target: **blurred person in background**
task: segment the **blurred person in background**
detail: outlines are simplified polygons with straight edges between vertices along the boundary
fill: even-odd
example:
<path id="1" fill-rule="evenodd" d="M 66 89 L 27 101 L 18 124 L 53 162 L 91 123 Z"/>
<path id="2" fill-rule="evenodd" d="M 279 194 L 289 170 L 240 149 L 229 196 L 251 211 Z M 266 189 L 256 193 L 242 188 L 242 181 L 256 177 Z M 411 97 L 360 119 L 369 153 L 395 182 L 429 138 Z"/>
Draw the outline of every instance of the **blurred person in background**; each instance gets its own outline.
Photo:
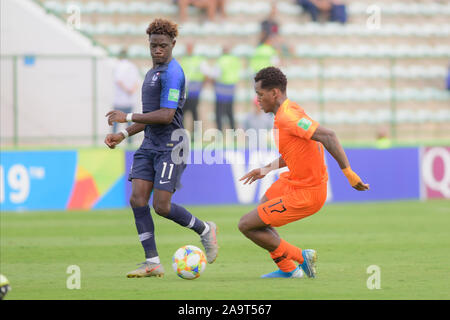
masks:
<path id="1" fill-rule="evenodd" d="M 256 48 L 250 60 L 250 67 L 253 74 L 255 74 L 260 70 L 266 67 L 271 66 L 278 66 L 280 63 L 279 54 L 277 50 L 274 45 L 275 38 L 273 36 L 269 36 L 262 40 L 262 41 Z"/>
<path id="2" fill-rule="evenodd" d="M 175 0 L 174 3 L 177 3 L 179 8 L 179 15 L 181 22 L 187 21 L 188 15 L 188 7 L 193 6 L 199 9 L 205 10 L 207 15 L 207 19 L 210 21 L 215 21 L 216 16 L 217 12 L 223 17 L 225 17 L 225 0 Z"/>
<path id="3" fill-rule="evenodd" d="M 259 147 L 261 142 L 262 143 L 265 141 L 260 141 L 259 130 L 265 130 L 268 132 L 273 129 L 273 122 L 274 120 L 271 114 L 263 112 L 260 107 L 256 95 L 253 101 L 251 111 L 247 113 L 245 117 L 242 125 L 243 125 L 244 130 L 255 129 L 258 133 L 258 145 Z M 267 140 L 265 142 L 269 143 L 273 134 L 266 134 Z"/>
<path id="4" fill-rule="evenodd" d="M 205 58 L 199 55 L 194 54 L 194 48 L 193 43 L 189 42 L 187 44 L 187 54 L 181 59 L 180 63 L 185 73 L 187 84 L 187 98 L 183 109 L 184 117 L 188 111 L 192 114 L 193 122 L 199 120 L 198 113 L 199 98 L 204 84 L 210 71 L 209 70 L 210 68 Z M 194 128 L 194 124 L 192 122 L 192 132 Z M 185 127 L 186 123 L 184 123 Z"/>
<path id="5" fill-rule="evenodd" d="M 223 49 L 223 55 L 216 61 L 216 65 L 212 71 L 212 77 L 214 80 L 214 84 L 216 100 L 216 124 L 218 130 L 222 131 L 224 117 L 228 118 L 231 129 L 235 129 L 235 123 L 233 109 L 234 98 L 236 85 L 239 81 L 242 68 L 241 60 L 237 57 L 231 54 L 229 46 L 225 45 Z"/>
<path id="6" fill-rule="evenodd" d="M 288 55 L 289 51 L 288 47 L 284 44 L 279 34 L 279 25 L 277 17 L 278 13 L 276 1 L 271 1 L 271 10 L 268 17 L 261 22 L 261 32 L 260 37 L 259 44 L 263 44 L 268 38 L 271 38 L 272 44 L 276 49 L 284 55 Z"/>
<path id="7" fill-rule="evenodd" d="M 323 21 L 338 22 L 343 24 L 347 22 L 347 15 L 345 1 L 343 0 L 297 0 L 298 5 L 302 7 L 304 11 L 310 14 L 312 21 L 317 22 L 320 20 Z"/>
<path id="8" fill-rule="evenodd" d="M 273 117 L 269 114 L 262 111 L 260 107 L 256 96 L 253 100 L 252 106 L 252 110 L 247 114 L 244 120 L 243 125 L 244 129 L 247 130 L 252 128 L 257 130 L 262 129 L 271 130 L 273 127 Z"/>
<path id="9" fill-rule="evenodd" d="M 261 23 L 261 32 L 259 44 L 264 43 L 265 40 L 269 37 L 277 37 L 279 33 L 279 25 L 277 21 L 277 6 L 275 1 L 272 1 L 271 6 L 271 10 L 268 17 L 264 20 Z"/>
<path id="10" fill-rule="evenodd" d="M 119 55 L 119 61 L 114 71 L 114 95 L 113 106 L 114 110 L 118 110 L 127 113 L 131 113 L 135 107 L 137 99 L 137 91 L 139 87 L 139 82 L 140 78 L 138 69 L 132 62 L 127 59 L 127 52 L 124 48 Z M 113 133 L 117 133 L 118 127 L 118 123 L 113 123 Z M 128 139 L 128 144 L 131 144 L 131 139 Z"/>
<path id="11" fill-rule="evenodd" d="M 227 17 L 226 14 L 226 9 L 225 11 L 226 4 L 226 0 L 216 0 L 217 4 L 217 12 L 219 15 L 221 19 L 225 19 Z"/>
<path id="12" fill-rule="evenodd" d="M 344 0 L 332 0 L 331 3 L 332 4 L 331 9 L 329 20 L 331 22 L 335 22 L 339 23 L 344 24 L 347 22 L 347 14 L 346 5 Z"/>
<path id="13" fill-rule="evenodd" d="M 387 129 L 385 128 L 381 128 L 377 131 L 377 135 L 375 144 L 378 149 L 386 149 L 391 147 L 392 145 L 392 143 L 388 136 Z"/>

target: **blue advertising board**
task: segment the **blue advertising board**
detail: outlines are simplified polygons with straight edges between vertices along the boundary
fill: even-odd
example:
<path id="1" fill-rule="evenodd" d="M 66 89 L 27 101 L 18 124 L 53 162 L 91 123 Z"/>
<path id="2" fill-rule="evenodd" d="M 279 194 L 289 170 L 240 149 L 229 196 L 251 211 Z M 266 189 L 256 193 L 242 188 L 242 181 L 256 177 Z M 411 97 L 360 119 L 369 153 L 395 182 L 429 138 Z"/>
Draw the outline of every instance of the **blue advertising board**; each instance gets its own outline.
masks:
<path id="1" fill-rule="evenodd" d="M 334 159 L 330 154 L 326 153 L 329 178 L 329 202 L 380 201 L 406 199 L 419 199 L 420 195 L 419 148 L 396 148 L 392 149 L 345 149 L 353 170 L 366 182 L 370 184 L 370 192 L 359 192 L 351 187 Z M 173 201 L 185 204 L 244 204 L 257 203 L 264 193 L 279 176 L 281 169 L 250 185 L 244 185 L 238 180 L 251 169 L 265 165 L 277 158 L 278 154 L 270 153 L 259 157 L 258 161 L 251 161 L 254 153 L 247 150 L 231 150 L 226 152 L 225 158 L 231 161 L 222 164 L 192 163 L 188 165 L 181 179 L 182 188 L 175 193 Z M 133 152 L 126 152 L 127 165 L 126 172 L 127 177 L 131 165 Z M 126 187 L 126 200 L 131 193 L 131 183 L 127 182 Z"/>
<path id="2" fill-rule="evenodd" d="M 0 176 L 0 205 L 2 210 L 56 209 L 65 209 L 72 190 L 74 178 L 76 173 L 77 151 L 5 151 L 1 153 Z"/>
<path id="3" fill-rule="evenodd" d="M 134 151 L 130 151 L 114 154 L 95 150 L 90 151 L 0 151 L 0 210 L 88 209 L 109 208 L 122 208 L 128 206 L 131 193 L 131 184 L 128 180 L 129 171 L 132 164 Z M 181 187 L 173 196 L 173 202 L 189 205 L 255 204 L 261 199 L 265 192 L 286 168 L 272 172 L 264 178 L 250 185 L 244 185 L 239 179 L 252 169 L 266 165 L 278 157 L 277 153 L 273 151 L 262 152 L 243 150 L 223 150 L 223 156 L 213 159 L 206 157 L 204 150 L 190 152 L 190 161 L 181 179 Z M 353 189 L 330 154 L 326 153 L 326 159 L 329 177 L 328 186 L 328 202 L 389 201 L 394 200 L 421 199 L 421 168 L 419 148 L 393 148 L 391 149 L 345 149 L 353 170 L 370 186 L 369 192 L 359 192 Z M 217 161 L 220 157 L 224 161 Z"/>
<path id="4" fill-rule="evenodd" d="M 359 192 L 350 187 L 347 180 L 341 171 L 337 163 L 329 153 L 326 152 L 330 186 L 332 194 L 331 201 L 336 202 L 373 201 L 379 201 L 415 199 L 419 199 L 420 193 L 419 148 L 393 148 L 391 149 L 345 149 L 346 153 L 352 168 L 361 178 L 364 182 L 370 184 L 370 190 L 366 192 Z"/>

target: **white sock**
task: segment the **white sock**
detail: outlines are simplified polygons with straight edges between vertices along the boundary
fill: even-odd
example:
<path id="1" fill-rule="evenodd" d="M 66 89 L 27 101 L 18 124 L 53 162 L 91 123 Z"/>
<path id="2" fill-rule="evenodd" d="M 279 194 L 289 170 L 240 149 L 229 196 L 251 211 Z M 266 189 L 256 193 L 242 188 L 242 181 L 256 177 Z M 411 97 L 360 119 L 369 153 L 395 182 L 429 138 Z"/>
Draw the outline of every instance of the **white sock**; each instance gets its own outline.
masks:
<path id="1" fill-rule="evenodd" d="M 159 256 L 155 256 L 157 257 L 147 258 L 146 261 L 148 262 L 156 264 L 160 264 L 160 260 Z"/>
<path id="2" fill-rule="evenodd" d="M 205 222 L 204 221 L 205 227 L 205 228 L 203 232 L 202 231 L 201 236 L 203 236 L 207 233 L 208 233 L 210 229 L 209 224 L 208 224 Z"/>

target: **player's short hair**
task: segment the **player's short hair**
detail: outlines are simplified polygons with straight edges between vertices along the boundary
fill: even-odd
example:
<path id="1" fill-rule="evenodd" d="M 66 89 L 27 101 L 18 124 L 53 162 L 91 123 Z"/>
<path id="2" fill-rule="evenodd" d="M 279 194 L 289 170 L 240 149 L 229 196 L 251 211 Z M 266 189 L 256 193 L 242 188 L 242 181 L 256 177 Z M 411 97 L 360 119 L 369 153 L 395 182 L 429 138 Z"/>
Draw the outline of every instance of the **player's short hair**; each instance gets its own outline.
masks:
<path id="1" fill-rule="evenodd" d="M 162 19 L 158 18 L 151 22 L 146 31 L 146 32 L 150 37 L 152 34 L 156 34 L 165 35 L 172 39 L 176 38 L 178 35 L 178 25 L 166 19 Z"/>
<path id="2" fill-rule="evenodd" d="M 254 79 L 255 83 L 261 80 L 261 89 L 270 89 L 277 88 L 281 90 L 285 94 L 287 85 L 287 79 L 283 72 L 278 68 L 272 66 L 261 69 L 255 76 Z"/>

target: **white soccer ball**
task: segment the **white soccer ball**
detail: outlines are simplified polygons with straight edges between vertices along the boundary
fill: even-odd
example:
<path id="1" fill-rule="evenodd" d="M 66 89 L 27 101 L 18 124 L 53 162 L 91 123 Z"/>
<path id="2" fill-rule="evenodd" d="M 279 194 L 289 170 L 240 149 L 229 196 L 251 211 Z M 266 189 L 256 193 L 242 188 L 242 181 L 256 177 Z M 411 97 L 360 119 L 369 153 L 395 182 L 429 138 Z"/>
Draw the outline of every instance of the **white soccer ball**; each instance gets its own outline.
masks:
<path id="1" fill-rule="evenodd" d="M 207 262 L 206 258 L 202 250 L 195 246 L 191 245 L 185 245 L 176 251 L 173 256 L 173 261 L 172 265 L 173 269 L 178 276 L 183 279 L 190 280 L 198 278 L 204 271 L 206 266 Z"/>

